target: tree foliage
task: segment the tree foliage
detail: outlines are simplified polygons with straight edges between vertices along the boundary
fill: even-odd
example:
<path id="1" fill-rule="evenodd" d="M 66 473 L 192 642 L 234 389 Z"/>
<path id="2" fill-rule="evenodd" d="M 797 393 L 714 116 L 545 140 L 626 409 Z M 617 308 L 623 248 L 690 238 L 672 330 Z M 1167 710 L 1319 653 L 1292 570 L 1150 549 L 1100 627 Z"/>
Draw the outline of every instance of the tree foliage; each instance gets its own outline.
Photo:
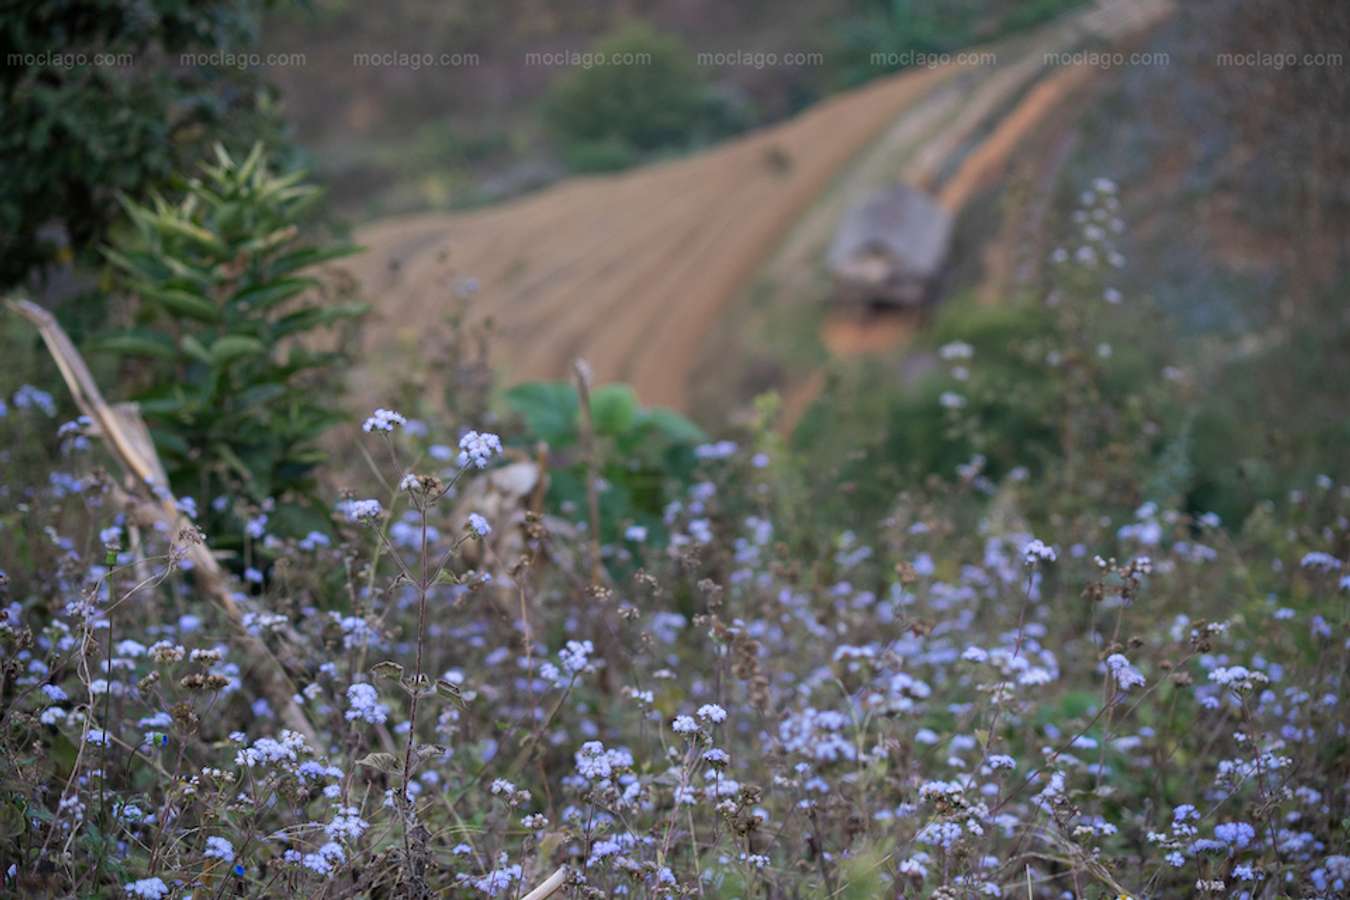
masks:
<path id="1" fill-rule="evenodd" d="M 546 101 L 546 112 L 554 131 L 572 154 L 598 154 L 586 148 L 604 148 L 612 156 L 627 148 L 644 152 L 688 143 L 698 130 L 708 108 L 708 94 L 687 48 L 675 37 L 659 33 L 649 26 L 633 23 L 599 42 L 585 57 L 591 61 L 557 81 Z"/>
<path id="2" fill-rule="evenodd" d="M 256 34 L 259 14 L 269 0 L 51 0 L 10 4 L 0 19 L 0 48 L 8 64 L 0 72 L 0 99 L 5 125 L 0 134 L 0 286 L 16 284 L 55 261 L 92 255 L 119 213 L 116 197 L 165 186 L 174 172 L 189 170 L 219 139 L 245 150 L 256 136 L 275 137 L 277 127 L 269 95 L 244 67 L 225 65 L 250 46 Z M 189 54 L 210 54 L 217 65 L 199 65 Z"/>

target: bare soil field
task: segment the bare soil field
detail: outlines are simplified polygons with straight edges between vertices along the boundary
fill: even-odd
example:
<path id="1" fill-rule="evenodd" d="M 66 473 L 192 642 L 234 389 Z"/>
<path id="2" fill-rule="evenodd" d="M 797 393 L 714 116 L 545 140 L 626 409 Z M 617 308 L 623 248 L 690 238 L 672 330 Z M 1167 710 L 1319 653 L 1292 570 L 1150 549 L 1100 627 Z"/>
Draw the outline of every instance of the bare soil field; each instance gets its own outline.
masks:
<path id="1" fill-rule="evenodd" d="M 908 71 L 830 99 L 794 118 L 694 156 L 613 176 L 576 178 L 502 205 L 460 213 L 411 216 L 374 223 L 356 236 L 368 250 L 350 267 L 378 309 L 356 388 L 365 398 L 376 398 L 390 363 L 416 347 L 452 309 L 456 280 L 473 278 L 479 287 L 472 313 L 495 322 L 494 362 L 509 380 L 566 377 L 574 357 L 586 358 L 600 381 L 630 381 L 645 402 L 688 409 L 690 378 L 717 340 L 727 309 L 763 271 L 785 287 L 817 273 L 821 251 L 842 208 L 862 191 L 897 176 L 930 187 L 964 150 L 970 163 L 941 191 L 945 201 L 958 204 L 996 173 L 1002 158 L 1078 76 L 1052 77 L 1011 113 L 986 150 L 970 144 L 990 119 L 1043 75 L 1055 76 L 1043 63 L 1045 53 L 1077 47 L 1086 38 L 1122 39 L 1166 13 L 1164 0 L 1115 0 L 991 48 L 998 62 Z"/>

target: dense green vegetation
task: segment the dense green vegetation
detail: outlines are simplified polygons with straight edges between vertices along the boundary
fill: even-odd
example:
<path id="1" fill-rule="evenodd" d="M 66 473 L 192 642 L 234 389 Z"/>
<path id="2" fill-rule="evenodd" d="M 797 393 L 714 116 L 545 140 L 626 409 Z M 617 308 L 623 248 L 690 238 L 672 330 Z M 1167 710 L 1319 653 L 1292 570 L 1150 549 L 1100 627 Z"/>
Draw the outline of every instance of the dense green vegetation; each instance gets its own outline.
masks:
<path id="1" fill-rule="evenodd" d="M 1011 3 L 1000 0 L 957 0 L 951 3 L 940 0 L 854 0 L 852 12 L 837 28 L 832 78 L 841 85 L 854 86 L 883 73 L 911 67 L 935 64 L 941 55 L 1038 25 L 1081 4 L 1084 0 L 1023 0 Z"/>
<path id="2" fill-rule="evenodd" d="M 551 508 L 586 521 L 590 466 L 605 486 L 596 494 L 603 541 L 622 541 L 624 533 L 634 525 L 658 541 L 664 533 L 662 517 L 667 505 L 687 489 L 695 469 L 695 448 L 707 439 L 702 430 L 682 416 L 666 408 L 643 409 L 631 387 L 619 384 L 603 385 L 589 391 L 590 415 L 584 415 L 576 387 L 562 382 L 535 382 L 518 385 L 505 392 L 502 398 L 507 408 L 522 420 L 524 449 L 545 445 L 552 456 L 548 500 Z"/>
<path id="3" fill-rule="evenodd" d="M 176 174 L 188 171 L 219 141 L 244 151 L 257 137 L 274 137 L 280 128 L 273 98 L 252 73 L 230 61 L 253 51 L 265 0 L 157 0 L 153 3 L 113 0 L 98 2 L 18 3 L 0 18 L 0 44 L 10 57 L 0 74 L 0 104 L 4 110 L 4 128 L 0 130 L 0 287 L 10 287 L 56 263 L 90 262 L 112 223 L 120 217 L 119 193 L 138 197 L 167 186 Z M 214 63 L 195 60 L 197 55 L 214 59 Z"/>
<path id="4" fill-rule="evenodd" d="M 545 114 L 570 166 L 581 171 L 601 171 L 626 167 L 657 150 L 685 149 L 725 135 L 728 124 L 718 113 L 716 99 L 694 61 L 690 49 L 674 36 L 660 33 L 646 25 L 631 24 L 602 39 L 582 55 L 588 62 L 571 68 L 553 84 L 544 102 Z"/>

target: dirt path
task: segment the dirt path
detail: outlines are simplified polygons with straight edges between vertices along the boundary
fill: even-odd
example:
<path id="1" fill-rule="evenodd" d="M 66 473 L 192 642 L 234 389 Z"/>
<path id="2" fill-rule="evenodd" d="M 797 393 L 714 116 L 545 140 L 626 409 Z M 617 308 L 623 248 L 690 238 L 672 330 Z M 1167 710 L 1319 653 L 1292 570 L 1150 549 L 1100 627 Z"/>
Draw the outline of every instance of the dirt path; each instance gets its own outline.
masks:
<path id="1" fill-rule="evenodd" d="M 362 400 L 377 401 L 390 372 L 402 368 L 449 309 L 454 278 L 473 277 L 482 288 L 474 313 L 493 317 L 497 333 L 494 362 L 506 381 L 565 377 L 575 356 L 586 357 L 600 380 L 629 380 L 645 402 L 687 408 L 689 381 L 731 303 L 764 271 L 790 285 L 818 270 L 819 256 L 843 208 L 861 191 L 895 177 L 900 159 L 905 178 L 932 185 L 946 165 L 989 118 L 1041 72 L 1044 52 L 1076 46 L 1086 33 L 1111 34 L 1142 9 L 1165 6 L 1163 0 L 1117 0 L 994 47 L 998 64 L 908 71 L 827 100 L 797 117 L 688 158 L 607 177 L 576 178 L 498 206 L 463 213 L 411 216 L 372 224 L 357 235 L 368 251 L 351 267 L 377 306 L 378 321 L 368 331 L 365 362 L 357 380 Z M 992 151 L 980 165 L 992 173 Z"/>

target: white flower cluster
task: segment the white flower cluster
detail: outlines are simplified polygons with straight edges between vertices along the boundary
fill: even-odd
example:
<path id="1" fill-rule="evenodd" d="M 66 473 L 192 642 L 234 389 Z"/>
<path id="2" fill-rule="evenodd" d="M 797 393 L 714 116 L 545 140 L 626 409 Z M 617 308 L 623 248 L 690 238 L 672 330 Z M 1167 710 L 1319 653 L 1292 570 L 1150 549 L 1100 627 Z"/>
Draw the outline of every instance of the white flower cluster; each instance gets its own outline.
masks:
<path id="1" fill-rule="evenodd" d="M 615 772 L 632 766 L 634 761 L 631 753 L 623 749 L 606 749 L 601 741 L 590 741 L 583 744 L 575 755 L 576 768 L 579 775 L 591 781 L 602 781 L 610 778 Z"/>
<path id="2" fill-rule="evenodd" d="M 1328 572 L 1339 571 L 1343 565 L 1341 560 L 1325 552 L 1319 551 L 1314 551 L 1306 554 L 1301 561 L 1301 568 Z"/>
<path id="3" fill-rule="evenodd" d="M 153 877 L 130 882 L 124 885 L 124 889 L 128 895 L 147 900 L 158 900 L 168 895 L 169 889 L 163 880 L 157 877 Z"/>
<path id="4" fill-rule="evenodd" d="M 695 455 L 700 460 L 710 461 L 727 459 L 735 454 L 738 448 L 736 443 L 728 440 L 724 440 L 719 442 L 699 445 L 695 449 Z"/>
<path id="5" fill-rule="evenodd" d="M 228 839 L 218 836 L 211 836 L 206 839 L 206 845 L 203 851 L 203 856 L 220 860 L 228 864 L 234 862 L 235 852 L 233 845 Z"/>
<path id="6" fill-rule="evenodd" d="M 325 831 L 330 838 L 347 840 L 351 841 L 359 838 L 369 828 L 369 823 L 360 816 L 358 807 L 353 806 L 340 807 L 333 819 L 325 826 Z"/>
<path id="7" fill-rule="evenodd" d="M 524 872 L 519 864 L 507 865 L 504 857 L 500 862 L 499 867 L 478 878 L 462 874 L 461 879 L 483 894 L 492 897 L 509 892 L 511 884 L 521 880 Z"/>
<path id="8" fill-rule="evenodd" d="M 974 349 L 970 344 L 960 341 L 953 341 L 942 346 L 939 350 L 939 355 L 941 359 L 949 361 L 956 360 L 968 360 L 972 358 L 974 353 Z"/>
<path id="9" fill-rule="evenodd" d="M 321 846 L 318 851 L 301 855 L 296 850 L 287 851 L 286 857 L 288 861 L 297 862 L 317 874 L 325 876 L 332 874 L 338 867 L 346 861 L 346 855 L 341 845 L 334 841 L 330 841 Z"/>
<path id="10" fill-rule="evenodd" d="M 339 511 L 353 521 L 360 522 L 370 521 L 379 518 L 383 512 L 380 502 L 374 499 L 365 499 L 363 500 L 347 500 L 339 504 Z"/>
<path id="11" fill-rule="evenodd" d="M 1146 683 L 1146 679 L 1129 661 L 1124 655 L 1117 653 L 1109 656 L 1106 661 L 1106 665 L 1121 690 L 1128 691 L 1134 687 L 1142 686 Z"/>
<path id="12" fill-rule="evenodd" d="M 1240 666 L 1220 667 L 1210 670 L 1209 679 L 1219 685 L 1228 687 L 1238 692 L 1249 692 L 1268 683 L 1270 678 L 1263 673 Z"/>
<path id="13" fill-rule="evenodd" d="M 251 746 L 237 752 L 235 760 L 236 765 L 251 768 L 298 761 L 299 753 L 309 752 L 304 737 L 299 733 L 283 729 L 280 740 L 266 737 L 257 739 Z"/>
<path id="14" fill-rule="evenodd" d="M 368 433 L 375 432 L 390 433 L 398 426 L 405 425 L 407 421 L 405 417 L 396 411 L 379 408 L 363 423 L 363 430 Z"/>
<path id="15" fill-rule="evenodd" d="M 1022 549 L 1024 562 L 1028 566 L 1033 566 L 1039 563 L 1048 563 L 1056 561 L 1057 553 L 1054 548 L 1046 544 L 1041 539 L 1033 539 Z"/>
<path id="16" fill-rule="evenodd" d="M 498 435 L 490 433 L 482 433 L 475 431 L 469 431 L 459 441 L 460 452 L 457 463 L 463 468 L 471 466 L 481 469 L 486 467 L 487 463 L 496 455 L 503 453 L 503 446 Z"/>
<path id="17" fill-rule="evenodd" d="M 728 714 L 724 708 L 715 704 L 707 704 L 700 707 L 697 712 L 699 718 L 714 724 L 720 724 L 726 720 Z"/>
<path id="18" fill-rule="evenodd" d="M 559 657 L 566 671 L 573 674 L 583 672 L 589 664 L 590 656 L 594 651 L 594 646 L 590 640 L 583 641 L 569 640 L 559 653 Z"/>
<path id="19" fill-rule="evenodd" d="M 388 712 L 388 707 L 378 702 L 378 693 L 372 684 L 362 682 L 351 685 L 347 691 L 349 707 L 345 715 L 347 720 L 359 720 L 374 724 L 382 724 L 387 720 Z"/>

